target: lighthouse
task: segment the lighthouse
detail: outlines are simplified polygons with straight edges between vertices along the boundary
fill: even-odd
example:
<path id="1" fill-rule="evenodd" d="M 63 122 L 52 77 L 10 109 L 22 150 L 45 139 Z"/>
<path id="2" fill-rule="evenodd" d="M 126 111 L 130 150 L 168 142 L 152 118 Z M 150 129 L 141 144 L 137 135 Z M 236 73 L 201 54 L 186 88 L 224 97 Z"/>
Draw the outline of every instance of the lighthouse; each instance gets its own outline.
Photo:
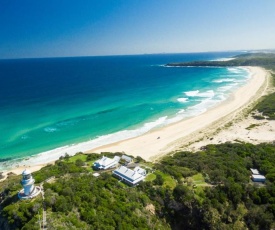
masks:
<path id="1" fill-rule="evenodd" d="M 36 196 L 41 192 L 41 188 L 38 186 L 36 186 L 34 185 L 35 181 L 32 176 L 30 171 L 26 169 L 22 172 L 22 177 L 21 184 L 23 187 L 23 189 L 19 191 L 18 196 L 21 199 L 28 199 L 32 198 Z"/>

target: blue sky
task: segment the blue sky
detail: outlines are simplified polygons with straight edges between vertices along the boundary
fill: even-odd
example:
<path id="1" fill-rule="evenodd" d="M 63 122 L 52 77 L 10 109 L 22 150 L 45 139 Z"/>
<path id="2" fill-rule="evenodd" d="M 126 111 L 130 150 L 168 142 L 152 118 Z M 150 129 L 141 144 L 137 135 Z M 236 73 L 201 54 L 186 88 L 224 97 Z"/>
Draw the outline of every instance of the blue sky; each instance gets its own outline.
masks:
<path id="1" fill-rule="evenodd" d="M 96 1 L 90 0 L 80 0 L 76 1 L 68 0 L 0 0 L 0 58 L 52 57 L 67 56 L 83 56 L 129 54 L 197 52 L 235 50 L 264 49 L 275 49 L 275 18 L 274 14 L 275 4 L 274 0 L 156 0 L 100 0 Z"/>

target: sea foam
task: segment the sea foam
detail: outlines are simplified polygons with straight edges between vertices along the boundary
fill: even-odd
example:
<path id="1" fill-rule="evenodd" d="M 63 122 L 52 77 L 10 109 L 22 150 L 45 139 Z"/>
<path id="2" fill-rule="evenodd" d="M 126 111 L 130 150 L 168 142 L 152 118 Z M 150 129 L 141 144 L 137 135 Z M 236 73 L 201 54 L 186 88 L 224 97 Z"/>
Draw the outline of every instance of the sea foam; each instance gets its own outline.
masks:
<path id="1" fill-rule="evenodd" d="M 237 80 L 233 78 L 226 78 L 224 79 L 217 79 L 212 81 L 212 82 L 217 83 L 229 82 L 233 82 Z"/>
<path id="2" fill-rule="evenodd" d="M 11 169 L 18 166 L 29 166 L 33 165 L 49 163 L 56 160 L 61 156 L 67 154 L 71 156 L 80 151 L 84 152 L 105 145 L 110 144 L 124 140 L 125 140 L 139 136 L 153 129 L 154 128 L 162 126 L 166 124 L 167 116 L 163 116 L 165 117 L 161 117 L 154 121 L 145 123 L 142 127 L 136 129 L 130 130 L 125 130 L 106 135 L 100 136 L 92 140 L 76 144 L 67 145 L 62 147 L 40 153 L 41 154 L 34 155 L 29 158 L 25 158 L 13 160 L 7 162 L 2 166 L 1 164 L 0 169 L 2 171 Z"/>
<path id="3" fill-rule="evenodd" d="M 185 103 L 188 102 L 188 98 L 178 98 L 177 101 L 181 103 Z"/>
<path id="4" fill-rule="evenodd" d="M 220 58 L 212 60 L 213 61 L 228 61 L 236 59 L 234 58 Z"/>
<path id="5" fill-rule="evenodd" d="M 200 92 L 199 90 L 194 90 L 196 91 L 192 91 L 184 92 L 187 96 L 192 97 L 213 97 L 215 94 L 213 90 L 209 90 L 204 92 Z"/>
<path id="6" fill-rule="evenodd" d="M 227 70 L 232 73 L 236 74 L 240 74 L 243 69 L 244 68 L 238 67 L 233 67 L 235 68 L 231 67 L 228 67 Z"/>
<path id="7" fill-rule="evenodd" d="M 199 90 L 193 90 L 195 91 L 190 91 L 184 92 L 186 95 L 191 97 L 196 96 L 199 92 Z"/>
<path id="8" fill-rule="evenodd" d="M 50 133 L 56 132 L 58 129 L 54 127 L 47 127 L 43 129 L 45 130 L 43 131 Z"/>

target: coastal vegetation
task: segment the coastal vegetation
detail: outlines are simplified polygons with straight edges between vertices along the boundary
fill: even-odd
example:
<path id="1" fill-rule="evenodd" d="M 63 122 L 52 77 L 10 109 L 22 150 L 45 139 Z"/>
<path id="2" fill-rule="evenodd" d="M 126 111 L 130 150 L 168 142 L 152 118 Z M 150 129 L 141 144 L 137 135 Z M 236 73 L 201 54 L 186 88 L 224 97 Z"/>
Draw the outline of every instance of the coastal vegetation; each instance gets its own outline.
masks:
<path id="1" fill-rule="evenodd" d="M 244 54 L 238 55 L 233 57 L 234 59 L 226 61 L 194 61 L 190 62 L 172 63 L 168 63 L 167 66 L 183 66 L 181 67 L 188 66 L 195 66 L 193 67 L 199 66 L 226 67 L 247 66 L 259 66 L 263 67 L 267 69 L 275 70 L 275 53 L 246 53 Z"/>
<path id="2" fill-rule="evenodd" d="M 255 107 L 255 109 L 259 111 L 262 115 L 267 117 L 267 119 L 271 120 L 275 120 L 275 93 L 273 93 L 263 97 L 261 103 L 258 103 Z M 273 78 L 275 79 L 275 77 L 273 74 Z M 257 118 L 256 116 L 255 118 Z"/>
<path id="3" fill-rule="evenodd" d="M 203 150 L 194 153 L 188 152 L 178 152 L 170 156 L 164 157 L 161 161 L 154 164 L 142 161 L 141 166 L 146 167 L 149 173 L 146 180 L 135 187 L 129 187 L 112 176 L 111 171 L 101 172 L 99 177 L 94 177 L 87 164 L 99 158 L 98 154 L 85 155 L 80 153 L 72 158 L 68 156 L 56 161 L 55 165 L 49 165 L 32 174 L 38 183 L 54 175 L 56 179 L 44 183 L 45 197 L 45 204 L 47 212 L 48 229 L 247 229 L 270 229 L 275 227 L 275 144 L 264 144 L 256 145 L 241 143 L 224 143 L 226 144 L 204 146 Z M 39 221 L 42 211 L 42 201 L 40 197 L 30 201 L 20 201 L 17 197 L 17 192 L 21 187 L 19 183 L 20 176 L 11 176 L 1 184 L 1 229 L 39 229 Z M 267 179 L 265 184 L 255 183 L 250 180 L 250 168 L 257 168 Z M 109 156 L 114 154 L 108 153 Z M 82 162 L 80 165 L 79 158 Z"/>

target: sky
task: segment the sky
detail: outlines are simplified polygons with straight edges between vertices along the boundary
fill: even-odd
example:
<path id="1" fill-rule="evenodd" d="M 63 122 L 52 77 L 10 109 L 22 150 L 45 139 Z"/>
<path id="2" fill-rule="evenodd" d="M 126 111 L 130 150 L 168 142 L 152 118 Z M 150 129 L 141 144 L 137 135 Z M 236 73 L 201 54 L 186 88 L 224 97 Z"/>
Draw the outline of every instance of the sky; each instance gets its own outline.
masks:
<path id="1" fill-rule="evenodd" d="M 43 57 L 88 56 L 157 53 L 177 53 L 242 50 L 275 49 L 275 18 L 274 14 L 275 0 L 146 0 L 44 0 L 0 0 L 0 59 L 19 58 Z"/>

